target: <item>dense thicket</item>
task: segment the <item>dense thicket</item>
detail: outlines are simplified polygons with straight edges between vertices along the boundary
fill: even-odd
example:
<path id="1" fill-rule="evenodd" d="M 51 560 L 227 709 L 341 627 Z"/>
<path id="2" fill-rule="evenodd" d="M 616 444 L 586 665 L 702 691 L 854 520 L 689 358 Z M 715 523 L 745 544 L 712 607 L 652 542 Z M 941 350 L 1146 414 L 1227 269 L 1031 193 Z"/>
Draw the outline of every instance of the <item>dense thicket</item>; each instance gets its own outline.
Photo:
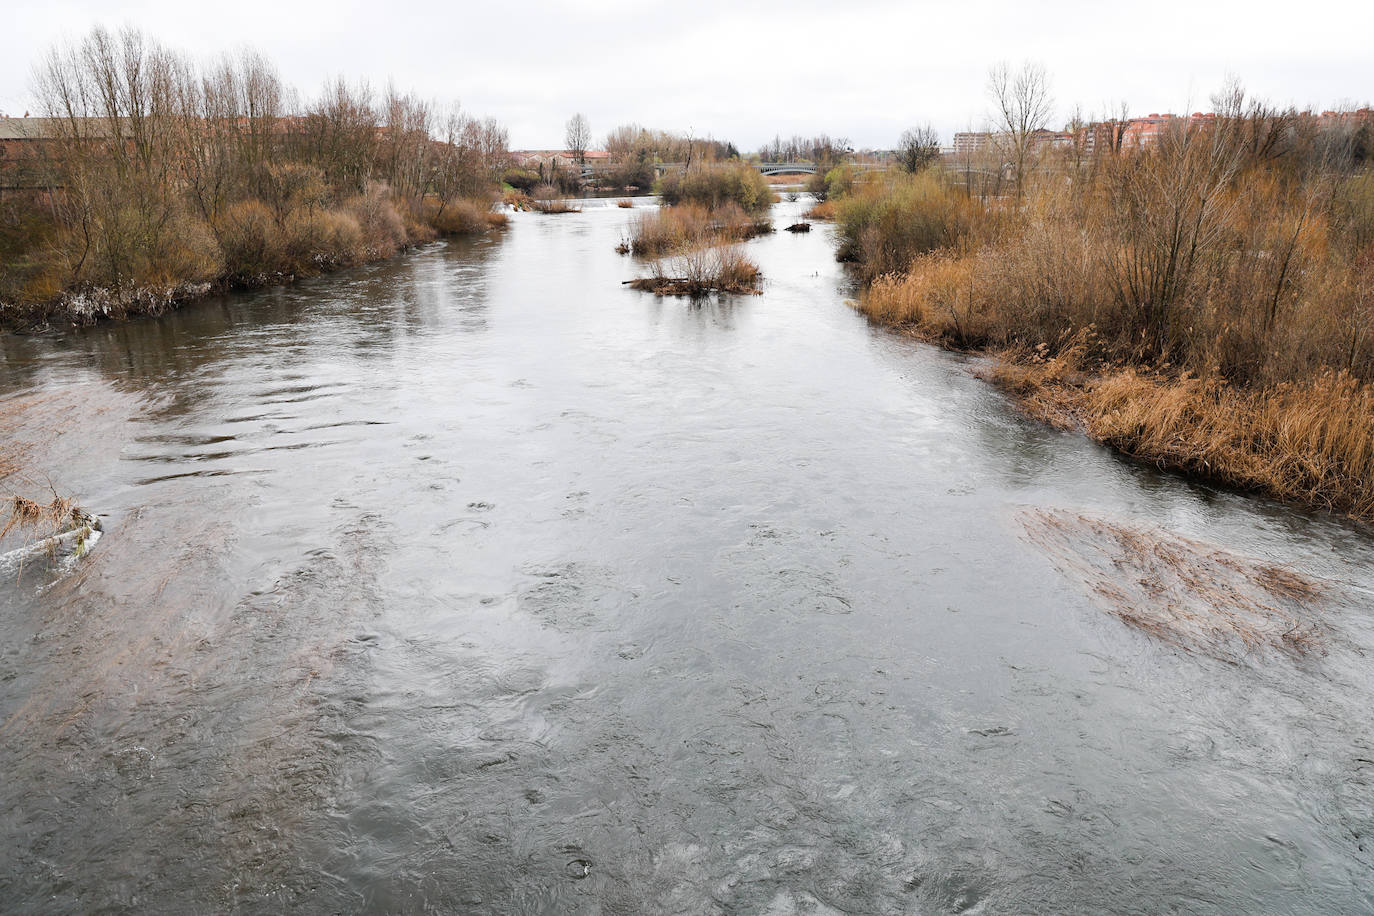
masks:
<path id="1" fill-rule="evenodd" d="M 116 34 L 98 28 L 78 44 L 53 50 L 36 69 L 36 89 L 48 120 L 41 122 L 45 139 L 32 145 L 43 188 L 4 195 L 0 300 L 15 306 L 79 298 L 105 311 L 164 301 L 180 288 L 217 280 L 252 283 L 382 256 L 440 233 L 472 231 L 499 219 L 489 204 L 508 160 L 504 128 L 390 89 L 378 96 L 365 85 L 335 80 L 315 99 L 300 104 L 268 61 L 251 52 L 205 67 L 131 29 Z"/>

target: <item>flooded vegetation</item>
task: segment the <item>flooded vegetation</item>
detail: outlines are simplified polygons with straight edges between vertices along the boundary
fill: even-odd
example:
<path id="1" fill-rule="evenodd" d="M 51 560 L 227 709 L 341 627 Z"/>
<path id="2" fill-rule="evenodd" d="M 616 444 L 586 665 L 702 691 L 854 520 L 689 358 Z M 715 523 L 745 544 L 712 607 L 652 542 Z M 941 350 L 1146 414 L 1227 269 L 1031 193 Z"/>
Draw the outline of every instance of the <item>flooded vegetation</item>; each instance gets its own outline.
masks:
<path id="1" fill-rule="evenodd" d="M 611 250 L 635 213 L 589 199 L 578 214 L 511 213 L 505 234 L 431 243 L 407 255 L 276 288 L 205 300 L 166 316 L 1 340 L 0 409 L 26 404 L 9 440 L 102 519 L 106 534 L 80 564 L 36 564 L 0 580 L 0 887 L 7 911 L 596 913 L 601 912 L 1357 912 L 1370 909 L 1371 768 L 1374 541 L 1363 527 L 1164 475 L 1025 415 L 972 372 L 984 364 L 874 327 L 843 302 L 854 293 L 829 225 L 740 243 L 769 278 L 762 295 L 691 300 L 650 297 L 622 287 L 640 268 Z M 813 201 L 773 205 L 785 226 Z"/>

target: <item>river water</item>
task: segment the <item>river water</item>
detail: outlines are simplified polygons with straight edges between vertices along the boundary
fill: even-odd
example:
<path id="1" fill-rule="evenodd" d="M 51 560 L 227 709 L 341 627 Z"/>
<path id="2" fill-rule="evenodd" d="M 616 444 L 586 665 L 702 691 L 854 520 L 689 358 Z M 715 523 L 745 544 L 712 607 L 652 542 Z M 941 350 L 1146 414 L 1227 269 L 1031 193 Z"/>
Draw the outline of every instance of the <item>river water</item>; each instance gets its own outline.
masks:
<path id="1" fill-rule="evenodd" d="M 768 279 L 765 295 L 692 303 L 622 289 L 636 264 L 614 252 L 631 212 L 593 202 L 579 215 L 516 214 L 503 236 L 433 245 L 394 260 L 281 288 L 200 303 L 170 315 L 43 337 L 3 337 L 0 396 L 30 463 L 105 518 L 106 535 L 86 560 L 9 571 L 0 587 L 0 907 L 6 913 L 1333 913 L 1374 912 L 1374 539 L 1342 521 L 1184 482 L 1025 418 L 963 358 L 872 328 L 851 308 L 828 230 L 769 236 L 747 244 Z M 1173 603 L 1110 546 L 1112 526 L 1302 573 L 1322 591 L 1283 608 L 1319 636 L 1306 654 L 1262 643 L 1214 653 L 1126 625 L 1103 595 Z M 1072 528 L 1051 550 L 1037 518 Z M 786 226 L 806 204 L 780 203 L 774 218 Z"/>

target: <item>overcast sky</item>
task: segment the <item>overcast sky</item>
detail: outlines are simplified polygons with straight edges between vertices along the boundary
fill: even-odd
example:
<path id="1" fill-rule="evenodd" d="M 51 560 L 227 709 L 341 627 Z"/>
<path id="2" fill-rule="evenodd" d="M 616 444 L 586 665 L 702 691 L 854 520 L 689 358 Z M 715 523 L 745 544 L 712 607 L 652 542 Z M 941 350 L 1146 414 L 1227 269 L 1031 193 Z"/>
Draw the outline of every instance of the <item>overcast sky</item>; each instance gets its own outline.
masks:
<path id="1" fill-rule="evenodd" d="M 35 0 L 7 4 L 5 53 L 0 56 L 0 111 L 14 116 L 31 107 L 31 65 L 53 43 L 79 37 L 94 24 L 138 26 L 164 43 L 206 59 L 249 44 L 274 59 L 286 81 L 308 95 L 337 73 L 446 101 L 457 100 L 471 113 L 494 116 L 509 127 L 512 148 L 561 147 L 564 121 L 575 111 L 586 112 L 597 140 L 617 124 L 633 122 L 732 140 L 747 152 L 775 135 L 827 133 L 866 147 L 891 147 L 904 127 L 928 121 L 948 140 L 953 131 L 982 125 L 987 116 L 986 71 L 997 61 L 1041 61 L 1050 72 L 1059 121 L 1076 102 L 1089 114 L 1127 103 L 1132 113 L 1202 109 L 1229 73 L 1272 103 L 1325 107 L 1374 99 L 1374 1 L 1293 3 L 1156 0 L 1146 3 L 1010 0 L 924 3 L 719 0 L 524 0 L 520 2 L 358 2 L 130 0 L 118 4 L 78 0 Z"/>

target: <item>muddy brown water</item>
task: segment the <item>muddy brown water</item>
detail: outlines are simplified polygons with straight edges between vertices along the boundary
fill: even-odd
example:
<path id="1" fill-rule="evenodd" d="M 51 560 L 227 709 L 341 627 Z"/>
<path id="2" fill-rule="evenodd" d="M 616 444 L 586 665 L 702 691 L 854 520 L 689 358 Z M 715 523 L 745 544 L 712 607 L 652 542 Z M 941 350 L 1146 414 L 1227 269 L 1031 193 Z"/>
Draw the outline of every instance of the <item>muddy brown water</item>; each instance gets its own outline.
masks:
<path id="1" fill-rule="evenodd" d="M 505 236 L 429 246 L 403 258 L 282 288 L 204 302 L 170 315 L 49 337 L 0 337 L 0 407 L 34 399 L 9 433 L 30 443 L 28 460 L 105 517 L 106 536 L 81 564 L 7 571 L 0 589 L 0 907 L 5 913 L 1374 913 L 1374 539 L 1342 521 L 1186 483 L 1024 418 L 960 358 L 871 328 L 850 307 L 828 230 L 749 242 L 769 281 L 764 295 L 695 304 L 623 290 L 636 265 L 612 252 L 633 212 L 591 202 L 580 215 L 516 214 Z M 1233 655 L 1192 652 L 1128 625 L 1101 604 L 1114 574 L 1131 600 L 1187 601 L 1187 572 L 1166 590 L 1132 578 L 1142 566 L 1111 556 L 1113 525 L 1180 537 L 1321 581 L 1320 600 L 1292 600 L 1280 610 L 1320 635 L 1313 652 L 1238 646 Z M 1023 523 L 1034 512 L 1089 520 L 1077 560 L 1046 552 Z M 805 202 L 777 205 L 776 224 L 794 223 Z"/>

